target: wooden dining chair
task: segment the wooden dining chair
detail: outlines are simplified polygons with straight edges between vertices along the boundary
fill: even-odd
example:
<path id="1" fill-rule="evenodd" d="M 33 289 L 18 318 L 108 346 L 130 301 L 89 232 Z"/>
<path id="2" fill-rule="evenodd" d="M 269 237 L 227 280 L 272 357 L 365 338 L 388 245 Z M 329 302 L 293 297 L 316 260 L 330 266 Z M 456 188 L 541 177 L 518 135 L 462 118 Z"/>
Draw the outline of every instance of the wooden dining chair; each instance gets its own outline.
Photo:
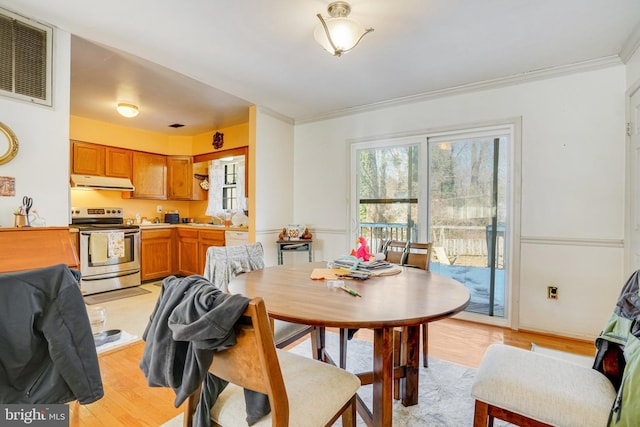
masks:
<path id="1" fill-rule="evenodd" d="M 407 245 L 407 241 L 402 241 L 387 239 L 382 239 L 378 248 L 378 251 L 384 254 L 386 261 L 395 264 L 401 265 L 404 259 Z M 349 341 L 358 329 L 349 329 L 341 328 L 339 332 L 340 336 L 339 365 L 341 368 L 346 369 L 347 347 L 348 339 Z"/>
<path id="2" fill-rule="evenodd" d="M 342 426 L 355 426 L 356 408 L 356 395 L 361 383 L 357 376 L 335 366 L 275 348 L 266 307 L 261 297 L 252 299 L 237 325 L 237 343 L 228 349 L 215 353 L 208 372 L 229 383 L 215 401 L 210 414 L 215 426 L 247 426 L 244 388 L 267 395 L 271 411 L 257 422 L 254 426 L 329 426 L 342 416 Z M 183 426 L 190 426 L 202 391 L 198 390 L 186 400 Z"/>
<path id="3" fill-rule="evenodd" d="M 382 249 L 382 253 L 385 255 L 385 261 L 395 264 L 402 265 L 405 259 L 407 246 L 408 242 L 404 241 L 392 240 L 387 240 Z"/>
<path id="4" fill-rule="evenodd" d="M 422 243 L 410 242 L 407 247 L 402 265 L 406 266 L 419 268 L 424 270 L 429 271 L 432 254 L 432 243 Z"/>
<path id="5" fill-rule="evenodd" d="M 407 245 L 407 251 L 405 256 L 404 265 L 410 267 L 422 269 L 426 271 L 430 271 L 430 264 L 432 252 L 432 243 L 420 243 L 412 242 Z M 421 324 L 422 334 L 422 344 L 423 366 L 428 368 L 428 323 Z"/>
<path id="6" fill-rule="evenodd" d="M 239 274 L 264 268 L 264 250 L 260 241 L 252 244 L 232 246 L 212 246 L 207 249 L 205 267 L 203 276 L 213 283 L 218 288 L 226 292 L 228 291 L 228 283 Z M 278 348 L 283 348 L 309 334 L 312 338 L 312 346 L 316 335 L 310 333 L 315 330 L 313 326 L 283 321 L 275 319 L 271 321 L 275 343 Z"/>
<path id="7" fill-rule="evenodd" d="M 402 265 L 405 259 L 408 242 L 404 241 L 392 240 L 382 240 L 378 250 L 385 255 L 385 261 L 395 264 Z M 350 330 L 346 329 L 340 329 L 339 366 L 346 370 L 347 348 Z M 402 328 L 394 328 L 393 337 L 394 345 L 393 360 L 394 366 L 400 366 L 401 360 L 401 350 L 400 346 L 402 335 Z M 393 389 L 394 399 L 398 400 L 400 398 L 399 393 L 400 387 L 399 380 L 395 379 Z"/>

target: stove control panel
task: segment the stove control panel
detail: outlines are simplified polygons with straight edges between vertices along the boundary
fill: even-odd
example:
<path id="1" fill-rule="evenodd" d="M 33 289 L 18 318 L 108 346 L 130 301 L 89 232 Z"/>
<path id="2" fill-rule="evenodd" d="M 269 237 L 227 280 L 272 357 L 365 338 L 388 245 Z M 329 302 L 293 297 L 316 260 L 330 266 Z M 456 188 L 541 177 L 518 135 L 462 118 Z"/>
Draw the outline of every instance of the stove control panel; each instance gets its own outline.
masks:
<path id="1" fill-rule="evenodd" d="M 123 208 L 113 207 L 97 208 L 75 207 L 71 207 L 71 214 L 72 218 L 124 218 L 124 212 Z"/>

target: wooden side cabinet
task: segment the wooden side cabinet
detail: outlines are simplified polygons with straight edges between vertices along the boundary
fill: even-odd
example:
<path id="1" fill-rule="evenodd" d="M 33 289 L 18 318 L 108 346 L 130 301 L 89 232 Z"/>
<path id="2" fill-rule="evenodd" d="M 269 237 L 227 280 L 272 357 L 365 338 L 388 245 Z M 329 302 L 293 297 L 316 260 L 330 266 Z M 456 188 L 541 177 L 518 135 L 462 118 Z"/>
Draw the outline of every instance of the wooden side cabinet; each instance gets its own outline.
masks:
<path id="1" fill-rule="evenodd" d="M 194 275 L 194 274 L 201 275 L 203 274 L 204 270 L 199 268 L 198 255 L 198 229 L 178 228 L 178 253 L 177 257 L 178 265 L 178 273 L 185 276 Z"/>
<path id="2" fill-rule="evenodd" d="M 191 200 L 192 196 L 193 184 L 194 179 L 191 157 L 181 156 L 170 156 L 166 158 L 167 164 L 167 183 L 168 199 L 173 200 Z"/>
<path id="3" fill-rule="evenodd" d="M 104 176 L 105 172 L 105 146 L 77 141 L 72 141 L 72 173 L 76 174 Z"/>
<path id="4" fill-rule="evenodd" d="M 174 229 L 165 229 L 141 230 L 141 280 L 143 281 L 167 277 L 174 273 L 173 262 L 173 233 Z"/>
<path id="5" fill-rule="evenodd" d="M 167 200 L 166 175 L 167 164 L 166 161 L 166 156 L 156 154 L 140 152 L 133 152 L 132 163 L 132 181 L 135 189 L 130 196 L 134 198 Z"/>

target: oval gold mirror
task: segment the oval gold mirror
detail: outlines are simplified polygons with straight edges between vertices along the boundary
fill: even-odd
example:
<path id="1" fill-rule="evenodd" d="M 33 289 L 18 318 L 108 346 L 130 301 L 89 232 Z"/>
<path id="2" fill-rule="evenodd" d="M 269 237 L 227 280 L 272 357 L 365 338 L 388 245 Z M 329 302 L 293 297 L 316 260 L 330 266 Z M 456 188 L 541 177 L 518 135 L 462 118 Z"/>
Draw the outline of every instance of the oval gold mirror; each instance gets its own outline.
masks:
<path id="1" fill-rule="evenodd" d="M 0 122 L 0 165 L 7 163 L 13 159 L 17 155 L 18 151 L 18 141 L 15 135 L 11 129 L 4 124 Z"/>

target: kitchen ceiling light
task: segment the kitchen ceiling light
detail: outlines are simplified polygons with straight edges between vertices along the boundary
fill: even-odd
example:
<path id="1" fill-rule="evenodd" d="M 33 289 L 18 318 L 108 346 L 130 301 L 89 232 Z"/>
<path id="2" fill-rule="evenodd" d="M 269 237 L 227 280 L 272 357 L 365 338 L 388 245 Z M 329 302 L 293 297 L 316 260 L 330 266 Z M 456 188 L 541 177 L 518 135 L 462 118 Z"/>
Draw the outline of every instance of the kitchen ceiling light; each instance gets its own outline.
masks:
<path id="1" fill-rule="evenodd" d="M 314 33 L 315 40 L 326 50 L 334 56 L 340 56 L 354 48 L 364 36 L 373 30 L 373 28 L 365 28 L 359 23 L 347 17 L 351 11 L 351 7 L 347 2 L 340 1 L 330 3 L 327 10 L 330 16 L 325 19 L 320 14 L 316 14 L 321 23 L 316 26 Z"/>
<path id="2" fill-rule="evenodd" d="M 137 106 L 132 104 L 126 103 L 118 103 L 117 108 L 118 113 L 125 117 L 129 118 L 137 116 L 139 112 Z"/>

